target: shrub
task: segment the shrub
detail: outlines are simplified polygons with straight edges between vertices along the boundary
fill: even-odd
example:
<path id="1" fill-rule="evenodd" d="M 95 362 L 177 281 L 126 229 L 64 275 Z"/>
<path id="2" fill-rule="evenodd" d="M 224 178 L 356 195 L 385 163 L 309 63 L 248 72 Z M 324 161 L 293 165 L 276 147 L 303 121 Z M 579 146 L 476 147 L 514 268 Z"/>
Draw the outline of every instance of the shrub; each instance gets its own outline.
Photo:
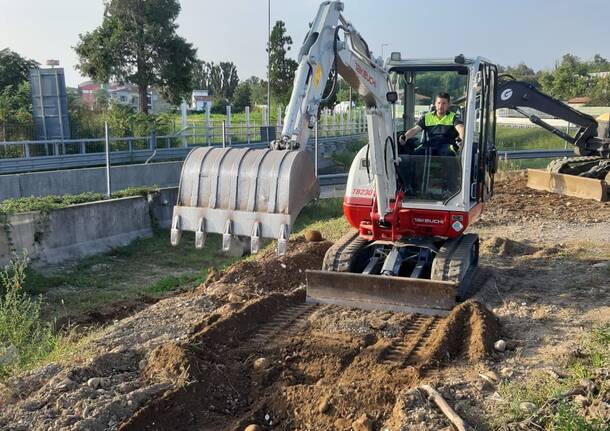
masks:
<path id="1" fill-rule="evenodd" d="M 29 260 L 26 254 L 19 256 L 15 255 L 9 263 L 0 273 L 0 378 L 9 375 L 13 369 L 26 368 L 40 360 L 56 349 L 59 339 L 53 332 L 51 325 L 43 323 L 40 317 L 41 305 L 41 298 L 32 299 L 23 289 Z"/>

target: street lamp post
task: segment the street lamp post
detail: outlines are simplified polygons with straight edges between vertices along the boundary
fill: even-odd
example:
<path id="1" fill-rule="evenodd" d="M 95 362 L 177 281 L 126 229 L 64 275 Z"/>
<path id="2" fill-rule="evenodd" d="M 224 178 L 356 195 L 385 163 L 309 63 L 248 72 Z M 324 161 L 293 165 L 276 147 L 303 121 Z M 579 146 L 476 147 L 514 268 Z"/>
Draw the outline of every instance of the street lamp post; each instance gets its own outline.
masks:
<path id="1" fill-rule="evenodd" d="M 389 46 L 389 44 L 387 43 L 382 43 L 381 46 L 381 57 L 383 61 L 384 59 L 384 47 Z"/>
<path id="2" fill-rule="evenodd" d="M 268 0 L 268 44 L 267 42 L 268 48 L 267 47 L 268 55 L 268 74 L 267 97 L 267 116 L 270 116 L 271 108 L 270 102 L 271 86 L 270 88 L 271 77 L 270 50 L 271 48 L 270 43 L 271 29 L 270 6 L 271 0 Z M 268 118 L 265 119 L 267 127 L 269 124 Z"/>

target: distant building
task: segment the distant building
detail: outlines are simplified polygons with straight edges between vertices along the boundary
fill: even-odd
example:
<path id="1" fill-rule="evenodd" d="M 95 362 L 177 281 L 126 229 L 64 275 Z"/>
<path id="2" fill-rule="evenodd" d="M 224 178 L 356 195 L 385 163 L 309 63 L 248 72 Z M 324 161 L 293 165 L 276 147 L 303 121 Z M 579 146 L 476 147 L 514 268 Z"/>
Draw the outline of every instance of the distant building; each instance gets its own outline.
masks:
<path id="1" fill-rule="evenodd" d="M 208 90 L 193 90 L 191 98 L 191 102 L 190 107 L 191 110 L 201 112 L 206 110 L 206 106 L 209 105 L 210 109 L 213 101 L 213 97 L 209 95 Z"/>
<path id="2" fill-rule="evenodd" d="M 128 106 L 137 111 L 139 110 L 139 92 L 137 87 L 133 85 L 128 84 L 122 85 L 115 84 L 111 84 L 108 90 L 108 94 L 110 101 L 115 103 Z"/>
<path id="3" fill-rule="evenodd" d="M 100 84 L 93 81 L 85 81 L 78 86 L 83 104 L 92 109 L 96 106 L 96 93 L 99 94 L 99 90 L 104 90 L 107 94 L 110 102 L 128 106 L 137 111 L 139 110 L 139 92 L 137 86 L 130 84 L 120 84 L 116 83 L 104 84 Z M 149 89 L 148 96 L 148 104 L 149 112 L 155 114 L 172 110 L 174 107 L 162 98 L 156 89 Z"/>
<path id="4" fill-rule="evenodd" d="M 103 86 L 99 84 L 94 81 L 86 81 L 78 85 L 78 89 L 81 95 L 81 99 L 84 105 L 85 105 L 91 109 L 93 109 L 95 105 L 96 99 L 95 92 L 103 88 Z"/>
<path id="5" fill-rule="evenodd" d="M 608 71 L 604 72 L 597 72 L 589 73 L 589 76 L 595 78 L 605 78 L 610 76 L 610 72 Z"/>
<path id="6" fill-rule="evenodd" d="M 591 99 L 588 97 L 584 96 L 582 97 L 575 97 L 567 101 L 567 104 L 571 106 L 583 106 L 589 103 Z"/>

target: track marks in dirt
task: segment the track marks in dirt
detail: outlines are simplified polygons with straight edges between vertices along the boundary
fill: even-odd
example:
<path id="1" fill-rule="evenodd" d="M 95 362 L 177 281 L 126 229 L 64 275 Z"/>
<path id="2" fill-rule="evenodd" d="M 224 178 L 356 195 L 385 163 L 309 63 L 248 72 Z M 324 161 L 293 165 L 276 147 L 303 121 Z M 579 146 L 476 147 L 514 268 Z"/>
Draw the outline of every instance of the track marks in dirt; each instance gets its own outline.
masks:
<path id="1" fill-rule="evenodd" d="M 407 324 L 404 337 L 392 339 L 389 347 L 384 351 L 383 356 L 384 362 L 388 364 L 395 363 L 401 366 L 416 365 L 421 358 L 419 354 L 422 347 L 438 325 L 441 319 L 437 316 L 426 316 L 415 314 L 412 319 Z"/>
<path id="2" fill-rule="evenodd" d="M 292 336 L 306 328 L 309 316 L 321 306 L 310 304 L 297 304 L 279 312 L 268 322 L 261 326 L 255 333 L 251 341 L 247 344 L 246 349 L 269 350 L 276 348 L 287 340 Z"/>

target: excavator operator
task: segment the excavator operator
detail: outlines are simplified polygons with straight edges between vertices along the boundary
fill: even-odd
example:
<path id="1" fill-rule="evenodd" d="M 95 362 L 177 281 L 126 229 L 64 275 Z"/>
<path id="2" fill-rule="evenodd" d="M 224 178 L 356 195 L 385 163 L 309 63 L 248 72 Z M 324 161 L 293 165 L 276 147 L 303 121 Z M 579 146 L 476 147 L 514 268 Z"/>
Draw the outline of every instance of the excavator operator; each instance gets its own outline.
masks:
<path id="1" fill-rule="evenodd" d="M 457 155 L 456 145 L 461 150 L 461 143 L 464 137 L 464 124 L 460 117 L 457 113 L 449 111 L 450 97 L 449 93 L 441 92 L 435 98 L 435 109 L 423 115 L 419 120 L 416 125 L 400 136 L 399 141 L 401 145 L 406 145 L 407 141 L 422 131 L 424 131 L 424 138 L 422 143 L 413 151 L 413 155 L 424 155 L 427 153 L 433 156 L 453 156 Z M 459 143 L 455 141 L 459 137 Z"/>

